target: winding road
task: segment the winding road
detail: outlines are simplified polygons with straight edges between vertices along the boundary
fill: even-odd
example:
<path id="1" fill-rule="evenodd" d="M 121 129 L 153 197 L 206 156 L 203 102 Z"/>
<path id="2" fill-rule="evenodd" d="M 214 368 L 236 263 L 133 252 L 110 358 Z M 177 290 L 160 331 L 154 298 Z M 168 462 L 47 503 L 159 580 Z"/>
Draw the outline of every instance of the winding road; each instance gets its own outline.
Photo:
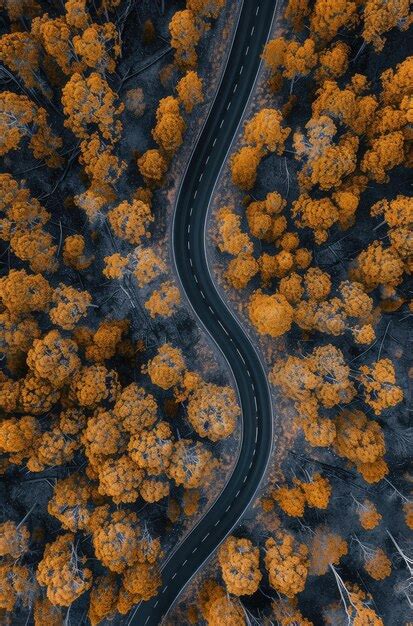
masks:
<path id="1" fill-rule="evenodd" d="M 176 268 L 182 286 L 195 313 L 221 350 L 231 367 L 237 384 L 242 409 L 243 433 L 239 457 L 230 479 L 216 501 L 170 557 L 162 571 L 162 586 L 157 596 L 138 605 L 127 624 L 139 626 L 158 626 L 184 587 L 237 523 L 254 497 L 266 469 L 272 446 L 272 418 L 271 399 L 267 379 L 256 350 L 219 295 L 209 273 L 205 245 L 205 225 L 209 202 L 215 183 L 244 111 L 259 68 L 261 52 L 269 34 L 274 14 L 277 9 L 278 0 L 244 0 L 225 70 L 209 114 L 191 157 L 181 185 L 176 205 L 173 226 L 173 245 Z"/>

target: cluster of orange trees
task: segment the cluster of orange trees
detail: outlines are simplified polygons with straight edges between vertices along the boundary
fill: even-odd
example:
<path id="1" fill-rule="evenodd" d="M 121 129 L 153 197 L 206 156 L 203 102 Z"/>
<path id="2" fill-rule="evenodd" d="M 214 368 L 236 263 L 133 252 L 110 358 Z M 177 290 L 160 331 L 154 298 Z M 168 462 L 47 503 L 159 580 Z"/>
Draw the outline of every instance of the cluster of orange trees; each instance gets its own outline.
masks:
<path id="1" fill-rule="evenodd" d="M 269 380 L 276 395 L 275 410 L 283 434 L 276 444 L 275 457 L 282 465 L 274 467 L 256 510 L 256 520 L 249 521 L 219 549 L 216 577 L 204 583 L 188 620 L 205 619 L 209 625 L 218 624 L 221 612 L 231 615 L 230 624 L 266 623 L 289 624 L 380 624 L 393 622 L 388 607 L 401 601 L 394 595 L 403 594 L 403 617 L 411 606 L 409 553 L 404 547 L 412 522 L 413 505 L 408 462 L 411 445 L 408 412 L 411 360 L 404 343 L 413 312 L 410 283 L 413 255 L 413 200 L 407 182 L 412 164 L 413 60 L 403 43 L 413 20 L 410 1 L 400 0 L 386 2 L 342 0 L 288 0 L 284 10 L 284 23 L 263 50 L 265 88 L 259 92 L 259 103 L 244 123 L 242 138 L 232 154 L 221 187 L 225 205 L 217 199 L 213 236 L 226 287 L 253 327 L 269 361 Z M 329 573 L 336 591 L 335 599 L 312 577 Z"/>
<path id="2" fill-rule="evenodd" d="M 47 2 L 31 0 L 1 0 L 0 56 L 3 68 L 0 98 L 0 152 L 5 167 L 0 176 L 0 239 L 3 249 L 0 282 L 1 371 L 0 376 L 0 468 L 5 487 L 0 522 L 0 624 L 26 621 L 41 626 L 83 621 L 85 613 L 93 626 L 120 613 L 125 615 L 135 604 L 156 594 L 161 583 L 160 568 L 164 541 L 176 539 L 186 517 L 198 514 L 209 482 L 222 459 L 213 446 L 232 435 L 240 416 L 236 394 L 219 376 L 203 377 L 196 355 L 183 350 L 166 322 L 180 305 L 180 293 L 172 279 L 163 238 L 154 236 L 159 208 L 159 193 L 174 155 L 182 143 L 189 114 L 204 98 L 204 84 L 197 72 L 197 44 L 221 12 L 225 2 L 188 0 L 185 8 L 159 18 L 161 7 L 152 7 L 140 38 L 135 33 L 147 7 L 121 0 Z M 142 88 L 123 90 L 141 57 L 159 55 L 157 27 L 167 18 L 174 61 L 165 67 L 174 80 L 173 95 L 153 76 L 159 96 L 151 112 Z M 127 134 L 147 109 L 146 142 L 138 154 L 125 148 Z M 33 508 L 12 491 L 15 483 L 33 486 Z M 153 330 L 152 317 L 158 326 L 146 343 L 144 336 Z M 128 23 L 133 29 L 133 46 L 129 40 Z"/>

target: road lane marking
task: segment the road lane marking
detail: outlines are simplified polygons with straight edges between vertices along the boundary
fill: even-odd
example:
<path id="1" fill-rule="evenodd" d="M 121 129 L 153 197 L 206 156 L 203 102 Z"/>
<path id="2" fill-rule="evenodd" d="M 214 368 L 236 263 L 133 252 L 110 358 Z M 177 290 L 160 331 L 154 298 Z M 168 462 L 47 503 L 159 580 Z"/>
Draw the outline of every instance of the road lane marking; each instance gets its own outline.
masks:
<path id="1" fill-rule="evenodd" d="M 258 409 L 256 396 L 254 393 L 254 398 L 255 410 L 257 413 Z"/>
<path id="2" fill-rule="evenodd" d="M 219 325 L 220 325 L 224 332 L 228 335 L 228 331 L 227 330 L 223 325 L 219 319 L 218 321 Z"/>
<path id="3" fill-rule="evenodd" d="M 182 564 L 181 568 L 182 567 L 185 566 L 186 562 L 187 564 L 187 558 Z"/>
<path id="4" fill-rule="evenodd" d="M 235 93 L 237 89 L 238 83 L 236 83 L 233 89 L 233 93 Z"/>
<path id="5" fill-rule="evenodd" d="M 162 594 L 167 590 L 168 586 L 167 584 L 162 590 L 161 592 Z"/>
<path id="6" fill-rule="evenodd" d="M 213 142 L 213 146 L 215 146 L 217 139 L 217 137 L 216 137 Z"/>
<path id="7" fill-rule="evenodd" d="M 193 207 L 191 207 L 190 210 L 190 216 L 192 216 L 193 211 Z"/>
<path id="8" fill-rule="evenodd" d="M 224 122 L 224 118 L 223 118 L 220 123 L 220 128 L 222 128 Z"/>
<path id="9" fill-rule="evenodd" d="M 201 543 L 205 541 L 208 537 L 210 533 L 208 532 L 204 537 L 201 542 Z"/>
<path id="10" fill-rule="evenodd" d="M 197 194 L 197 190 L 198 192 L 197 188 L 194 193 L 193 199 L 194 198 L 195 199 Z"/>
<path id="11" fill-rule="evenodd" d="M 245 66 L 242 65 L 239 71 L 240 76 L 241 75 L 243 70 L 243 67 Z"/>
<path id="12" fill-rule="evenodd" d="M 197 550 L 199 548 L 195 547 L 192 551 L 192 554 L 194 554 Z"/>
<path id="13" fill-rule="evenodd" d="M 249 44 L 246 49 L 245 56 L 247 56 L 249 52 Z"/>
<path id="14" fill-rule="evenodd" d="M 172 575 L 171 579 L 172 577 L 172 580 L 177 576 L 177 572 L 176 572 Z"/>
<path id="15" fill-rule="evenodd" d="M 215 527 L 220 523 L 220 519 L 218 519 L 215 523 L 214 525 Z"/>
<path id="16" fill-rule="evenodd" d="M 229 103 L 227 105 L 226 110 L 228 111 L 231 105 L 231 101 L 229 101 Z"/>
<path id="17" fill-rule="evenodd" d="M 256 9 L 256 11 L 255 15 L 257 16 L 260 9 L 260 8 L 259 4 Z"/>
<path id="18" fill-rule="evenodd" d="M 240 493 L 240 490 L 238 490 L 235 496 L 236 499 L 239 495 Z"/>
<path id="19" fill-rule="evenodd" d="M 253 26 L 251 30 L 250 36 L 252 36 L 254 32 L 255 28 L 255 26 Z"/>
<path id="20" fill-rule="evenodd" d="M 258 435 L 258 426 L 256 426 L 255 437 L 255 443 L 257 443 Z"/>
<path id="21" fill-rule="evenodd" d="M 207 160 L 206 158 L 205 164 L 208 164 L 209 158 L 210 160 L 210 155 L 208 155 Z"/>
<path id="22" fill-rule="evenodd" d="M 231 506 L 230 504 L 226 509 L 225 512 L 228 512 L 230 510 Z"/>

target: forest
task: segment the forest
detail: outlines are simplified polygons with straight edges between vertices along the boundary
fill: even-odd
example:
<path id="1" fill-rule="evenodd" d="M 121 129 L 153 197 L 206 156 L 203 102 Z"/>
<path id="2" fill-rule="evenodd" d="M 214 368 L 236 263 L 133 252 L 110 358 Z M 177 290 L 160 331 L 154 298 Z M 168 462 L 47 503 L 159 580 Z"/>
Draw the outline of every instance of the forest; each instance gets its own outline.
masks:
<path id="1" fill-rule="evenodd" d="M 224 1 L 175 3 L 117 0 L 0 0 L 0 157 L 0 239 L 1 243 L 0 312 L 2 370 L 0 376 L 0 460 L 2 479 L 0 489 L 0 624 L 68 625 L 97 624 L 116 618 L 122 624 L 133 606 L 158 594 L 162 562 L 221 487 L 237 446 L 240 410 L 232 380 L 186 308 L 169 258 L 168 223 L 179 159 L 174 158 L 189 131 L 192 137 L 205 112 L 196 113 L 214 86 L 208 75 L 220 63 L 209 54 L 211 38 L 224 49 L 234 15 Z M 224 19 L 214 25 L 225 7 Z"/>
<path id="2" fill-rule="evenodd" d="M 217 89 L 242 3 L 229 0 L 0 0 L 0 313 L 1 343 L 0 402 L 0 619 L 1 625 L 68 626 L 128 623 L 133 607 L 161 596 L 163 565 L 222 491 L 236 463 L 242 435 L 242 409 L 231 369 L 191 310 L 173 265 L 170 229 L 180 181 Z M 177 601 L 164 622 L 174 626 L 410 626 L 413 621 L 412 360 L 413 201 L 411 195 L 413 96 L 412 6 L 410 0 L 287 0 L 274 3 L 274 19 L 243 119 L 212 194 L 206 239 L 209 267 L 219 292 L 260 354 L 267 375 L 274 412 L 274 449 L 257 497 Z"/>
<path id="3" fill-rule="evenodd" d="M 209 261 L 217 284 L 265 360 L 278 425 L 272 462 L 259 496 L 175 607 L 167 624 L 256 625 L 408 626 L 412 620 L 413 513 L 411 452 L 413 440 L 411 416 L 412 386 L 412 319 L 413 201 L 411 195 L 413 72 L 411 3 L 407 1 L 353 0 L 292 0 L 282 3 L 263 53 L 261 72 L 212 200 L 209 224 Z"/>

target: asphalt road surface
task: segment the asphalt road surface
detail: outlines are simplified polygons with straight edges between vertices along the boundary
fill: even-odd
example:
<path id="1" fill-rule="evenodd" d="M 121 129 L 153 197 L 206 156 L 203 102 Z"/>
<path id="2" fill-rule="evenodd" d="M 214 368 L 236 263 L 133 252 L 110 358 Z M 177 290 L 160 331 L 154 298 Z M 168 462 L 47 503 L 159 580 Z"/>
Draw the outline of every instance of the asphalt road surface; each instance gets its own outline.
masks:
<path id="1" fill-rule="evenodd" d="M 254 496 L 267 466 L 272 444 L 272 424 L 271 401 L 266 375 L 253 345 L 221 299 L 212 281 L 208 270 L 204 238 L 206 215 L 211 194 L 224 159 L 235 133 L 256 77 L 264 44 L 267 40 L 277 2 L 276 0 L 244 0 L 226 68 L 209 115 L 198 140 L 182 182 L 175 212 L 173 228 L 173 244 L 176 267 L 184 290 L 196 314 L 220 348 L 232 368 L 238 388 L 242 409 L 243 435 L 239 459 L 227 485 L 210 509 L 169 559 L 162 571 L 162 585 L 157 596 L 149 601 L 140 603 L 127 623 L 139 626 L 157 626 L 187 583 L 237 523 Z"/>

